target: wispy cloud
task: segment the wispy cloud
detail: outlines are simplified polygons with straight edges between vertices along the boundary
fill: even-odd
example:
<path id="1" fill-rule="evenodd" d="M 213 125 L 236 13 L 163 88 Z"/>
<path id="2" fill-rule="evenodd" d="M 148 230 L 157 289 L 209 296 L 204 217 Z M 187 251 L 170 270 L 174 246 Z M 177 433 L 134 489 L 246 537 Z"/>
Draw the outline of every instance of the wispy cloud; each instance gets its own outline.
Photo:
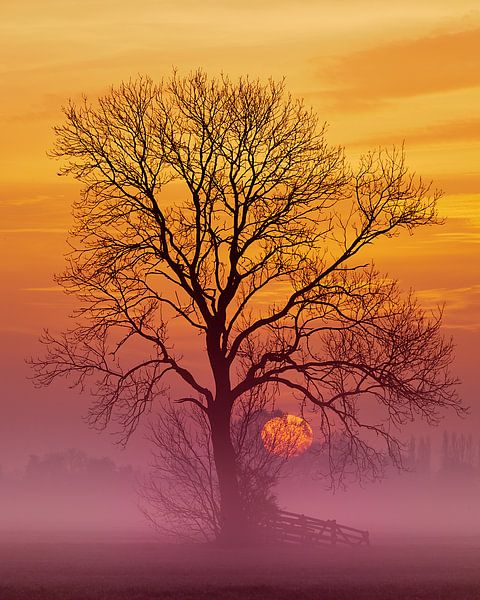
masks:
<path id="1" fill-rule="evenodd" d="M 436 233 L 435 235 L 437 239 L 442 239 L 449 243 L 460 242 L 467 242 L 476 244 L 480 244 L 480 232 L 467 232 L 460 231 L 456 232 Z"/>
<path id="2" fill-rule="evenodd" d="M 19 291 L 26 292 L 61 292 L 65 291 L 61 287 L 57 286 L 50 286 L 48 287 L 35 287 L 23 288 Z"/>
<path id="3" fill-rule="evenodd" d="M 480 27 L 470 30 L 384 44 L 340 57 L 333 66 L 321 73 L 321 77 L 328 80 L 335 89 L 328 93 L 334 104 L 345 110 L 357 110 L 361 108 L 369 108 L 391 99 L 450 91 L 456 89 L 480 86 Z"/>
<path id="4" fill-rule="evenodd" d="M 444 305 L 444 323 L 446 327 L 453 329 L 475 330 L 480 330 L 480 283 L 474 285 L 454 288 L 443 287 L 420 290 L 416 291 L 416 295 L 426 308 L 434 308 L 440 305 Z"/>
<path id="5" fill-rule="evenodd" d="M 68 233 L 68 229 L 62 228 L 41 227 L 39 228 L 0 228 L 0 234 L 29 234 L 33 233 L 48 234 L 63 234 Z"/>
<path id="6" fill-rule="evenodd" d="M 450 220 L 452 219 L 465 221 L 469 226 L 466 228 L 462 228 L 462 233 L 466 233 L 468 238 L 480 234 L 480 195 L 477 191 L 476 195 L 465 194 L 457 195 L 447 195 L 439 201 L 438 205 L 439 213 Z M 438 231 L 436 235 L 453 235 L 459 231 Z"/>
<path id="7" fill-rule="evenodd" d="M 416 144 L 449 143 L 461 141 L 477 141 L 480 137 L 480 119 L 469 119 L 467 120 L 428 124 L 428 127 L 423 127 L 407 131 L 402 135 L 407 144 Z M 395 140 L 398 135 L 397 131 L 369 138 L 358 140 L 350 144 L 350 146 L 390 146 L 393 138 Z"/>
<path id="8" fill-rule="evenodd" d="M 460 171 L 460 172 L 441 175 L 435 175 L 435 184 L 446 193 L 459 194 L 478 194 L 480 190 L 480 172 L 474 173 L 467 173 Z"/>

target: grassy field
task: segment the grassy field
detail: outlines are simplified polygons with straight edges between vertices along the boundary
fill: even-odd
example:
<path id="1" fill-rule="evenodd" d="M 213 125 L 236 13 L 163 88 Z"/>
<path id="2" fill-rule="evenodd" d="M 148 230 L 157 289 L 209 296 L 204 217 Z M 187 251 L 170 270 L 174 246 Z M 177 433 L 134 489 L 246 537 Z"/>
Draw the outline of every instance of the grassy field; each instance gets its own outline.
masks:
<path id="1" fill-rule="evenodd" d="M 0 546 L 0 600 L 143 600 L 224 599 L 281 600 L 293 598 L 368 600 L 399 599 L 417 600 L 429 599 L 480 600 L 480 540 L 385 540 L 376 542 L 371 548 L 306 550 L 299 547 L 281 548 L 261 548 L 225 551 L 214 547 L 170 545 L 144 541 L 123 540 L 109 543 L 98 541 L 24 541 L 4 539 Z"/>

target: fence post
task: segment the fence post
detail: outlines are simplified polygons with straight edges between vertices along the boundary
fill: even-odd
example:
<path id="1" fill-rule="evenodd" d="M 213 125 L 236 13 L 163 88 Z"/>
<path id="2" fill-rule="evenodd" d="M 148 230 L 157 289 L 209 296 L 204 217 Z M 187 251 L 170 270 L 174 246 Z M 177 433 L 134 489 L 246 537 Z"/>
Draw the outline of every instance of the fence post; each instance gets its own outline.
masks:
<path id="1" fill-rule="evenodd" d="M 306 520 L 304 514 L 299 515 L 299 520 L 301 535 L 301 541 L 305 544 L 307 540 Z"/>
<path id="2" fill-rule="evenodd" d="M 330 521 L 331 527 L 331 542 L 333 546 L 335 546 L 337 542 L 337 527 L 336 520 L 332 520 Z"/>

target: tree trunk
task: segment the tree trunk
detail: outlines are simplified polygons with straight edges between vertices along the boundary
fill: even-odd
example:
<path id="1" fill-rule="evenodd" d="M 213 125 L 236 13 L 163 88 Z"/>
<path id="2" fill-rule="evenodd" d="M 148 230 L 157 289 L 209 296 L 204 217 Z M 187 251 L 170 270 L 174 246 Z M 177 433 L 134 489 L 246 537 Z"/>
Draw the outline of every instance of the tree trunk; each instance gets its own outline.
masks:
<path id="1" fill-rule="evenodd" d="M 236 456 L 232 442 L 230 426 L 232 407 L 230 373 L 221 342 L 222 333 L 225 329 L 225 312 L 218 312 L 216 322 L 212 322 L 207 333 L 207 350 L 215 383 L 215 399 L 211 407 L 209 416 L 212 438 L 213 452 L 220 493 L 220 533 L 218 541 L 226 545 L 236 545 L 244 543 L 247 537 L 245 513 L 239 487 Z"/>
<path id="2" fill-rule="evenodd" d="M 246 519 L 238 482 L 236 459 L 230 432 L 230 408 L 223 403 L 216 403 L 214 413 L 210 419 L 214 457 L 220 492 L 220 535 L 218 541 L 226 545 L 236 545 L 244 543 L 247 537 Z"/>

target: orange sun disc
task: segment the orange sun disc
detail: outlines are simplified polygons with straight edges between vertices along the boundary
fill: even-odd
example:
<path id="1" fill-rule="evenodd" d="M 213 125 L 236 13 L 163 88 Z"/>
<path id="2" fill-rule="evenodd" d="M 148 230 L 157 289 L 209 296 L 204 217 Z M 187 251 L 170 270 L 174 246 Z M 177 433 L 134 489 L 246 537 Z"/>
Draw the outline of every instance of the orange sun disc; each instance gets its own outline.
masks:
<path id="1" fill-rule="evenodd" d="M 269 453 L 288 458 L 294 456 L 300 455 L 309 448 L 313 440 L 313 433 L 312 429 L 305 419 L 291 414 L 287 414 L 273 418 L 266 422 L 261 432 L 262 441 L 264 446 Z"/>

